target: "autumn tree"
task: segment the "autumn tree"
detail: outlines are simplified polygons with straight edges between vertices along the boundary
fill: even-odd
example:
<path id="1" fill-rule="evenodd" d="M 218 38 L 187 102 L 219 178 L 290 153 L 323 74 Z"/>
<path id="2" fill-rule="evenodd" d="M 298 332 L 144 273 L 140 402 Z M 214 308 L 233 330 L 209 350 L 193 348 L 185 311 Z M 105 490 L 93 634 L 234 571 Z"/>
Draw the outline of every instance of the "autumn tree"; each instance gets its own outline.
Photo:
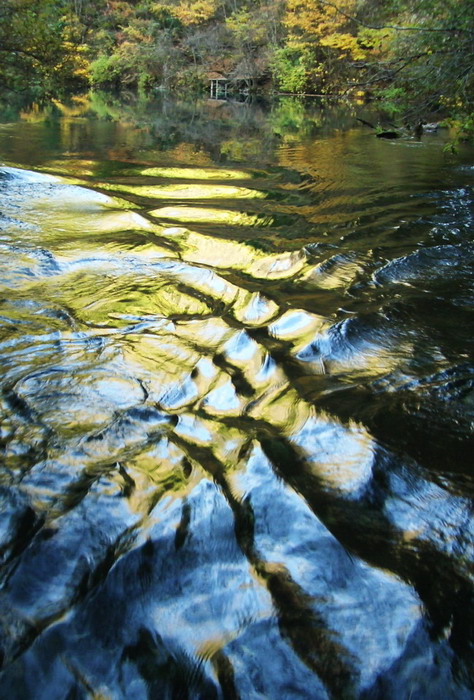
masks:
<path id="1" fill-rule="evenodd" d="M 233 44 L 233 69 L 230 76 L 236 80 L 245 83 L 247 88 L 252 89 L 259 80 L 263 80 L 269 73 L 272 55 L 277 47 L 281 34 L 280 28 L 281 24 L 280 17 L 283 3 L 279 2 L 267 3 L 254 3 L 251 8 L 247 6 L 242 6 L 227 17 L 226 26 L 231 33 Z"/>
<path id="2" fill-rule="evenodd" d="M 172 8 L 172 14 L 178 18 L 184 26 L 197 26 L 208 22 L 215 16 L 219 6 L 219 0 L 182 0 Z"/>
<path id="3" fill-rule="evenodd" d="M 66 87 L 79 87 L 86 82 L 86 73 L 85 47 L 80 45 L 80 40 L 77 35 L 74 18 L 69 11 L 67 0 L 2 0 L 0 7 L 0 84 L 6 89 L 20 91 L 27 88 L 35 90 L 38 94 L 53 93 Z"/>
<path id="4" fill-rule="evenodd" d="M 463 0 L 420 0 L 416 3 L 406 0 L 399 7 L 397 15 L 380 24 L 389 38 L 377 63 L 362 64 L 360 83 L 391 104 L 392 109 L 414 122 L 428 112 L 440 111 L 457 118 L 464 128 L 474 132 L 474 3 Z"/>
<path id="5" fill-rule="evenodd" d="M 286 34 L 285 43 L 274 53 L 273 66 L 276 79 L 282 90 L 291 92 L 326 91 L 333 89 L 341 73 L 347 70 L 349 62 L 365 57 L 364 47 L 358 41 L 356 27 L 350 15 L 356 12 L 356 0 L 338 0 L 337 7 L 323 2 L 310 3 L 305 0 L 286 0 L 286 7 L 282 22 Z"/>
<path id="6" fill-rule="evenodd" d="M 362 94 L 381 101 L 386 107 L 411 122 L 438 108 L 462 123 L 465 129 L 474 129 L 474 79 L 474 2 L 468 0 L 325 0 L 0 0 L 0 85 L 15 90 L 32 89 L 35 94 L 53 94 L 64 89 L 78 89 L 86 85 L 113 88 L 164 88 L 197 92 L 206 88 L 208 72 L 218 70 L 234 81 L 234 88 L 261 89 L 268 86 L 289 93 Z"/>

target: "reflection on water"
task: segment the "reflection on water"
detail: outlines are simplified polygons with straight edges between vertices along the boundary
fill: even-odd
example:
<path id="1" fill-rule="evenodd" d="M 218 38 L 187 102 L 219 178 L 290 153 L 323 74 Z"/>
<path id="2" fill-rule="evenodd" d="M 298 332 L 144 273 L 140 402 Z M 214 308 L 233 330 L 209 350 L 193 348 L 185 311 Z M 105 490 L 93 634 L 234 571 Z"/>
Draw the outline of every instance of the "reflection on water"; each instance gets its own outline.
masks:
<path id="1" fill-rule="evenodd" d="M 470 698 L 474 696 L 472 461 L 473 388 L 471 315 L 474 275 L 472 170 L 468 148 L 456 158 L 444 154 L 442 135 L 386 143 L 354 124 L 352 111 L 286 101 L 270 107 L 236 104 L 122 103 L 95 95 L 91 99 L 22 112 L 19 120 L 0 124 L 0 341 L 1 375 L 0 416 L 1 696 L 11 698 L 329 698 L 394 699 Z"/>

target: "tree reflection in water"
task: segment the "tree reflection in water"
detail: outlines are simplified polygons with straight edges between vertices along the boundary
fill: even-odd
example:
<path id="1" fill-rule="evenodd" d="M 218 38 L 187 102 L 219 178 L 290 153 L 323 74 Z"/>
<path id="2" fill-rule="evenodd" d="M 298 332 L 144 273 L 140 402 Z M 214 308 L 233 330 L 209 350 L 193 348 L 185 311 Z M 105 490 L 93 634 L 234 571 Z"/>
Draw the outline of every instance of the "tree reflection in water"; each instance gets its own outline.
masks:
<path id="1" fill-rule="evenodd" d="M 1 696 L 14 697 L 366 698 L 468 698 L 472 696 L 472 479 L 470 473 L 472 401 L 469 318 L 472 295 L 472 199 L 468 152 L 447 160 L 439 134 L 420 141 L 382 142 L 355 125 L 351 109 L 304 105 L 290 98 L 273 105 L 121 101 L 94 94 L 90 99 L 32 109 L 0 128 L 2 216 L 1 380 L 2 626 Z"/>

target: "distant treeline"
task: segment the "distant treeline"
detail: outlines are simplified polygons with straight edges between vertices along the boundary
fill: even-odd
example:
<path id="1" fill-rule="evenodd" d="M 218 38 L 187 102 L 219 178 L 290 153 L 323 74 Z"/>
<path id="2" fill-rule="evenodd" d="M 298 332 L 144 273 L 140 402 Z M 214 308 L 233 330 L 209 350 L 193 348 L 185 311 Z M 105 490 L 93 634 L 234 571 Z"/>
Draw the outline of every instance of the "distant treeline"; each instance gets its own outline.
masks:
<path id="1" fill-rule="evenodd" d="M 387 110 L 413 121 L 438 110 L 460 122 L 466 131 L 473 130 L 474 3 L 470 0 L 319 0 L 87 0 L 2 0 L 0 6 L 0 86 L 4 96 L 7 91 L 24 92 L 39 97 L 83 90 L 91 86 L 105 88 L 162 89 L 200 94 L 208 89 L 210 77 L 223 76 L 230 91 L 341 95 L 380 101 Z"/>

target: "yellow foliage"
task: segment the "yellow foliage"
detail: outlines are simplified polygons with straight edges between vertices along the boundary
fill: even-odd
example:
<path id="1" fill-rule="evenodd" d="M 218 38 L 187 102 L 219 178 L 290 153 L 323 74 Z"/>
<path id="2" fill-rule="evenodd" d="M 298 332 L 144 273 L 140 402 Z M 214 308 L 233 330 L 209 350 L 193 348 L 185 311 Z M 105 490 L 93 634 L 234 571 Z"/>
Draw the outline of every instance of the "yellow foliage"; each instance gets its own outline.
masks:
<path id="1" fill-rule="evenodd" d="M 90 71 L 89 64 L 85 64 L 80 66 L 79 66 L 73 70 L 72 74 L 75 78 L 79 79 L 84 83 L 88 80 L 90 75 Z"/>
<path id="2" fill-rule="evenodd" d="M 366 53 L 358 43 L 357 38 L 347 33 L 337 33 L 337 32 L 326 37 L 323 37 L 319 40 L 321 45 L 333 48 L 350 55 L 355 60 L 362 60 L 366 57 Z"/>
<path id="3" fill-rule="evenodd" d="M 226 21 L 227 28 L 237 37 L 239 41 L 244 42 L 250 39 L 254 44 L 263 43 L 267 35 L 267 26 L 263 19 L 259 14 L 255 15 L 244 9 L 233 13 Z"/>
<path id="4" fill-rule="evenodd" d="M 323 37 L 338 31 L 346 25 L 348 21 L 346 17 L 331 6 L 321 4 L 316 1 L 311 3 L 306 0 L 287 0 L 284 23 L 290 35 L 305 36 L 309 39 Z M 356 7 L 356 0 L 338 0 L 338 8 L 343 12 L 350 15 L 355 13 Z"/>
<path id="5" fill-rule="evenodd" d="M 354 60 L 361 60 L 366 58 L 366 49 L 371 47 L 359 41 L 357 37 L 347 31 L 350 21 L 346 15 L 353 16 L 356 11 L 356 0 L 338 0 L 338 7 L 341 13 L 334 7 L 316 2 L 310 3 L 306 0 L 287 0 L 286 11 L 284 23 L 288 33 L 288 43 L 293 46 L 303 43 L 310 44 L 316 44 L 334 49 L 348 55 Z"/>
<path id="6" fill-rule="evenodd" d="M 85 107 L 84 103 L 76 103 L 68 105 L 61 102 L 59 100 L 53 99 L 52 102 L 55 106 L 61 113 L 64 117 L 73 117 L 82 116 L 85 111 Z"/>
<path id="7" fill-rule="evenodd" d="M 47 111 L 41 106 L 35 103 L 28 108 L 22 111 L 20 111 L 19 116 L 21 120 L 30 123 L 36 123 L 43 122 L 48 116 Z"/>
<path id="8" fill-rule="evenodd" d="M 384 28 L 380 29 L 371 29 L 363 27 L 359 28 L 357 36 L 359 45 L 364 49 L 371 52 L 372 55 L 380 53 L 387 50 L 394 37 L 395 32 L 392 30 Z"/>
<path id="9" fill-rule="evenodd" d="M 173 14 L 185 25 L 194 25 L 206 22 L 212 18 L 217 10 L 218 0 L 182 0 L 176 7 L 172 9 Z"/>

